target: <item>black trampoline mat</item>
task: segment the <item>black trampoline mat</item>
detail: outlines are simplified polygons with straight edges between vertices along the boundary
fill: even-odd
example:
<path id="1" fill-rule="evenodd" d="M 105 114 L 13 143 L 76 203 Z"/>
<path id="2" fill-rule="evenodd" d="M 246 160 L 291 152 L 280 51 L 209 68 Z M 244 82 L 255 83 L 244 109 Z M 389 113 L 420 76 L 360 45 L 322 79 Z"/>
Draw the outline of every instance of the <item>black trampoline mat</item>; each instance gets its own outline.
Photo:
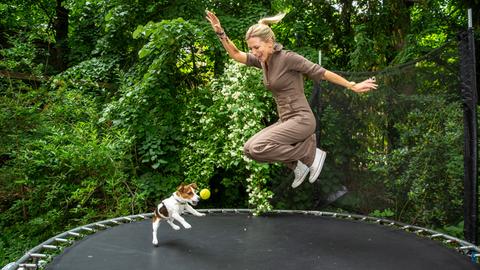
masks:
<path id="1" fill-rule="evenodd" d="M 128 269 L 157 270 L 170 269 L 174 270 L 255 269 L 340 269 L 344 270 L 353 269 L 400 269 L 405 270 L 424 269 L 480 269 L 478 265 L 471 262 L 468 257 L 442 245 L 441 243 L 394 228 L 358 221 L 299 214 L 280 214 L 258 217 L 254 217 L 247 214 L 227 214 L 213 213 L 203 217 L 185 216 L 186 220 L 192 225 L 192 229 L 175 231 L 165 222 L 161 223 L 158 232 L 159 247 L 152 246 L 152 234 L 151 221 L 147 220 L 119 225 L 90 235 L 67 248 L 48 265 L 47 269 L 69 270 L 112 269 L 119 270 Z"/>

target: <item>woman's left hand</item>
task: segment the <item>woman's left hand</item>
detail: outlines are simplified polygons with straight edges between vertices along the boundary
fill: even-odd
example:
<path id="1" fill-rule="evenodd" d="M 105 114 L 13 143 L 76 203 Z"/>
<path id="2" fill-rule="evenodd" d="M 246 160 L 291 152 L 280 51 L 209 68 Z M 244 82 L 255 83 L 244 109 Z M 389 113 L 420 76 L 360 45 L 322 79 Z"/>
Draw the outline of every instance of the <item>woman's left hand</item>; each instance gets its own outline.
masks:
<path id="1" fill-rule="evenodd" d="M 375 77 L 372 77 L 354 85 L 350 88 L 353 91 L 357 93 L 360 93 L 367 92 L 373 89 L 377 89 L 378 85 L 376 83 Z"/>

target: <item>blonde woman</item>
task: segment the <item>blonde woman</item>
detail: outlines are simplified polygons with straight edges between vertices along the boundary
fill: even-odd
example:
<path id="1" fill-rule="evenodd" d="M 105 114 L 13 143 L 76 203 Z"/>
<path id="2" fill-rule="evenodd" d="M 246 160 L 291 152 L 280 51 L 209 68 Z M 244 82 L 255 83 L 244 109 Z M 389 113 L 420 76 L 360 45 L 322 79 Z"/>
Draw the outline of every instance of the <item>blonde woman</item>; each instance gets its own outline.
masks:
<path id="1" fill-rule="evenodd" d="M 244 146 L 244 152 L 247 157 L 260 162 L 281 162 L 294 171 L 295 176 L 292 185 L 293 189 L 302 184 L 309 173 L 309 183 L 315 183 L 322 169 L 326 156 L 326 152 L 316 147 L 316 140 L 315 133 L 316 123 L 315 118 L 304 93 L 304 87 L 303 74 L 315 81 L 326 80 L 358 93 L 366 92 L 377 87 L 374 77 L 359 83 L 351 82 L 340 76 L 308 60 L 294 52 L 283 49 L 282 45 L 276 43 L 274 34 L 269 25 L 279 22 L 286 14 L 279 14 L 273 17 L 264 18 L 249 28 L 245 37 L 250 53 L 239 51 L 234 43 L 229 40 L 219 20 L 214 13 L 207 11 L 206 17 L 219 38 L 228 55 L 237 62 L 262 69 L 263 73 L 263 82 L 267 89 L 271 91 L 276 102 L 279 118 L 278 122 L 260 131 L 247 141 Z"/>

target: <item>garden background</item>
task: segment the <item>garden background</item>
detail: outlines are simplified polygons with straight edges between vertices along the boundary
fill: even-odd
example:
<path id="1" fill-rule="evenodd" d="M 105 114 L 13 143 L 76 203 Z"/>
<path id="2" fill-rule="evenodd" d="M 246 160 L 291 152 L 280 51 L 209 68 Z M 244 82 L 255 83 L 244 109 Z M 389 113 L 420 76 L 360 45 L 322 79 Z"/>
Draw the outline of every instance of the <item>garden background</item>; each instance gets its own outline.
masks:
<path id="1" fill-rule="evenodd" d="M 385 217 L 442 231 L 463 239 L 463 133 L 462 104 L 459 92 L 457 35 L 467 27 L 467 7 L 474 9 L 473 28 L 480 29 L 480 1 L 415 0 L 359 1 L 337 0 L 276 0 L 272 1 L 176 0 L 1 0 L 0 8 L 0 266 L 17 259 L 26 251 L 60 232 L 91 222 L 119 216 L 150 212 L 161 199 L 169 196 L 181 182 L 193 182 L 212 191 L 212 198 L 200 203 L 200 208 L 253 208 L 258 215 L 272 209 L 298 209 L 340 211 Z M 205 9 L 214 10 L 231 40 L 243 51 L 247 51 L 244 35 L 247 28 L 263 17 L 282 12 L 288 13 L 283 21 L 273 27 L 279 43 L 315 62 L 321 60 L 324 67 L 357 81 L 376 73 L 381 87 L 374 93 L 355 95 L 345 89 L 322 83 L 320 93 L 311 100 L 321 105 L 317 111 L 319 145 L 329 153 L 319 181 L 313 185 L 306 183 L 294 191 L 290 187 L 293 175 L 280 164 L 262 164 L 246 159 L 242 152 L 243 142 L 267 125 L 277 121 L 275 103 L 262 84 L 260 71 L 230 61 L 205 17 Z M 306 80 L 306 95 L 311 98 L 313 83 Z M 341 198 L 331 199 L 339 190 L 349 190 Z M 477 74 L 480 53 L 477 37 Z"/>

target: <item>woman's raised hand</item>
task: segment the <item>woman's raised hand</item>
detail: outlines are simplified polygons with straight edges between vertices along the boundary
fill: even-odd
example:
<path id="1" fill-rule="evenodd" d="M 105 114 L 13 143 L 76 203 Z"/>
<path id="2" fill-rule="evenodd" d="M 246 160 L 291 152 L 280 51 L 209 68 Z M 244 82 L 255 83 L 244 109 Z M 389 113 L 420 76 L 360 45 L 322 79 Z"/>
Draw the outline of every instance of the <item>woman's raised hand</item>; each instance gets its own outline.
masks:
<path id="1" fill-rule="evenodd" d="M 213 29 L 216 33 L 222 33 L 223 31 L 223 27 L 222 29 L 221 24 L 219 20 L 215 14 L 213 12 L 206 10 L 206 18 L 210 23 Z"/>

